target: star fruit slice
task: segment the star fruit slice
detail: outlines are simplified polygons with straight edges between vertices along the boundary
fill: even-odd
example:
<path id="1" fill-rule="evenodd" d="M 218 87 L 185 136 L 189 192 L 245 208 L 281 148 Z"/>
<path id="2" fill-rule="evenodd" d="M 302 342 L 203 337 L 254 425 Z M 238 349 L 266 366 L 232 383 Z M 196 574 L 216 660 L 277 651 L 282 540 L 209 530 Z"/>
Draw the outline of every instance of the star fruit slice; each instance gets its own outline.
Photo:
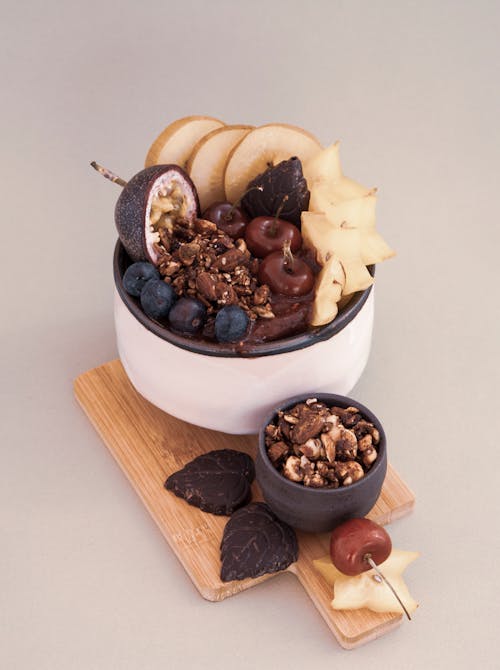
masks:
<path id="1" fill-rule="evenodd" d="M 337 257 L 342 264 L 346 277 L 344 288 L 342 294 L 347 295 L 367 288 L 373 284 L 373 279 L 362 260 L 361 255 L 361 239 L 359 230 L 345 226 L 336 226 L 331 223 L 324 213 L 302 212 L 302 236 L 305 245 L 316 250 L 316 258 L 319 264 L 323 266 L 331 256 Z"/>
<path id="2" fill-rule="evenodd" d="M 338 303 L 341 298 L 343 288 L 345 284 L 345 273 L 342 264 L 335 256 L 331 256 L 326 262 L 317 277 L 315 287 L 315 299 L 313 305 L 311 321 L 311 326 L 320 326 L 331 322 L 336 316 L 338 312 Z"/>
<path id="3" fill-rule="evenodd" d="M 338 141 L 314 155 L 303 164 L 303 173 L 310 190 L 314 187 L 337 182 L 343 177 L 340 161 L 339 150 L 339 143 Z"/>
<path id="4" fill-rule="evenodd" d="M 331 560 L 330 556 L 325 556 L 312 562 L 314 566 L 334 589 L 334 597 L 331 604 L 334 610 L 351 610 L 360 609 L 365 607 L 375 612 L 402 613 L 401 606 L 386 584 L 373 578 L 377 576 L 373 569 L 352 577 L 344 575 L 336 569 Z M 390 582 L 398 594 L 410 614 L 418 608 L 418 602 L 412 597 L 402 576 L 406 568 L 420 555 L 416 552 L 393 549 L 387 560 L 380 564 L 378 568 Z"/>
<path id="5" fill-rule="evenodd" d="M 338 227 L 345 225 L 349 228 L 354 228 L 360 231 L 361 239 L 360 256 L 365 265 L 377 263 L 392 257 L 395 253 L 376 230 L 376 219 L 375 212 L 377 200 L 376 191 L 372 191 L 361 197 L 330 203 L 324 208 L 324 213 L 332 225 Z"/>

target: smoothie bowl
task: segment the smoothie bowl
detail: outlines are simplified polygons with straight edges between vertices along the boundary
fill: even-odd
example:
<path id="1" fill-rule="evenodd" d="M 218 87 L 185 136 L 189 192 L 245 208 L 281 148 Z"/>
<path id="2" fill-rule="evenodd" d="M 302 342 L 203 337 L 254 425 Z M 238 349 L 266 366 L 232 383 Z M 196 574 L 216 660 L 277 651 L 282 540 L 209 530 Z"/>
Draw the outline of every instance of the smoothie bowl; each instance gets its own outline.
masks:
<path id="1" fill-rule="evenodd" d="M 284 397 L 310 391 L 347 394 L 360 376 L 368 358 L 372 330 L 374 264 L 394 254 L 375 230 L 374 210 L 377 194 L 341 174 L 337 143 L 325 149 L 308 133 L 292 126 L 273 124 L 255 129 L 244 126 L 219 126 L 206 133 L 207 117 L 190 117 L 175 123 L 171 133 L 164 131 L 148 153 L 147 163 L 157 160 L 126 182 L 98 166 L 97 170 L 124 187 L 116 205 L 115 219 L 120 238 L 114 256 L 116 334 L 120 358 L 133 385 L 146 399 L 171 414 L 191 423 L 231 433 L 256 433 L 265 415 Z M 205 134 L 197 138 L 201 126 Z"/>

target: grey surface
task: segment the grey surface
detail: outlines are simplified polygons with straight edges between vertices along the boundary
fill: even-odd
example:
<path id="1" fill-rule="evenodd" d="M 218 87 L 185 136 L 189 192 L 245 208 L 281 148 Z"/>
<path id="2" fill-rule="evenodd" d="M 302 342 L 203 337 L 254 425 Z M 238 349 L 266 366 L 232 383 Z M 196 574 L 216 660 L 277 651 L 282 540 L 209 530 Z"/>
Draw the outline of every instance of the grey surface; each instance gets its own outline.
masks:
<path id="1" fill-rule="evenodd" d="M 211 668 L 407 668 L 499 668 L 498 489 L 500 482 L 498 447 L 499 329 L 498 273 L 499 93 L 499 6 L 497 2 L 226 2 L 8 2 L 2 1 L 0 31 L 2 86 L 2 258 L 0 527 L 0 667 L 12 670 Z M 325 142 L 340 138 L 346 173 L 380 188 L 379 228 L 399 254 L 377 271 L 376 323 L 371 360 L 354 394 L 385 421 L 391 460 L 417 494 L 415 514 L 390 526 L 395 547 L 420 550 L 421 558 L 407 571 L 408 585 L 422 604 L 412 623 L 354 652 L 342 651 L 294 577 L 284 575 L 217 605 L 202 600 L 72 397 L 73 377 L 114 357 L 111 258 L 115 235 L 111 216 L 118 189 L 93 173 L 87 163 L 95 158 L 127 178 L 140 168 L 149 142 L 170 120 L 192 113 L 214 115 L 234 123 L 291 122 L 307 128 Z"/>

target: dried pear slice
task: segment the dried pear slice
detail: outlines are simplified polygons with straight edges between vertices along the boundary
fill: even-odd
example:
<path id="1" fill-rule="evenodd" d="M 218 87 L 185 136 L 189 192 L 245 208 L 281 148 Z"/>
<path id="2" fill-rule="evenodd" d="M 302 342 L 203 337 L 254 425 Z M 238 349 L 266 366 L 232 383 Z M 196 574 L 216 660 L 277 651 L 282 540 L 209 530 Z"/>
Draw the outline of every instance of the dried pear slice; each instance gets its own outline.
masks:
<path id="1" fill-rule="evenodd" d="M 303 163 L 321 150 L 321 145 L 315 137 L 306 131 L 298 127 L 286 124 L 268 124 L 255 129 L 245 136 L 229 155 L 224 177 L 226 198 L 229 202 L 236 203 L 244 193 L 249 182 L 268 168 L 294 156 L 298 157 Z"/>
<path id="2" fill-rule="evenodd" d="M 186 164 L 186 168 L 197 189 L 200 201 L 200 205 L 202 212 L 213 203 L 225 200 L 224 179 L 224 173 L 229 153 L 253 128 L 253 126 L 241 125 L 232 125 L 215 129 L 204 136 L 196 143 Z"/>
<path id="3" fill-rule="evenodd" d="M 205 116 L 189 116 L 177 120 L 167 126 L 154 141 L 147 154 L 144 167 L 161 164 L 176 164 L 185 169 L 186 163 L 196 143 L 205 135 L 215 129 L 224 126 L 224 122 L 214 118 Z"/>

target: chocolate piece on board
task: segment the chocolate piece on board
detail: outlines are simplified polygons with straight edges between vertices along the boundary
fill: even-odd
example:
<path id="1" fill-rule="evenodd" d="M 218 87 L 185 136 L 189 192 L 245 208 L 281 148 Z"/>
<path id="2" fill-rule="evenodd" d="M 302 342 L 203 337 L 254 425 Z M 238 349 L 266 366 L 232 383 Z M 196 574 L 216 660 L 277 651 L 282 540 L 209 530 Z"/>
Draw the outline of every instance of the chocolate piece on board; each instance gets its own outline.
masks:
<path id="1" fill-rule="evenodd" d="M 277 518 L 266 504 L 258 502 L 249 504 L 235 512 L 225 527 L 221 547 L 221 578 L 224 582 L 260 576 L 267 573 L 272 573 L 283 570 L 298 558 L 298 543 L 294 530 L 289 526 Z"/>
<path id="2" fill-rule="evenodd" d="M 165 483 L 165 488 L 192 505 L 198 507 L 204 511 L 219 515 L 230 515 L 238 508 L 246 504 L 251 498 L 250 485 L 255 476 L 254 461 L 246 454 L 235 450 L 223 449 L 208 452 L 197 457 L 185 465 L 181 470 L 170 475 Z"/>

